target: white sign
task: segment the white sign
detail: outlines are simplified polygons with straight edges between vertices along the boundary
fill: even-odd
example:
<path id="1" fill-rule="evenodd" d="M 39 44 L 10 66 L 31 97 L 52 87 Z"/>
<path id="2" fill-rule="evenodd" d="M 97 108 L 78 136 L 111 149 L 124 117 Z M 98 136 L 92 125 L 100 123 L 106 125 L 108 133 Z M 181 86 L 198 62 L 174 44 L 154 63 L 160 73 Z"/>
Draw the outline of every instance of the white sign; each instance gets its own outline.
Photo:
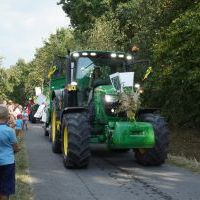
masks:
<path id="1" fill-rule="evenodd" d="M 118 73 L 111 74 L 110 77 L 111 82 L 114 88 L 119 92 L 119 91 L 123 91 L 123 88 L 126 87 L 133 87 L 134 83 L 134 72 L 125 72 L 121 73 L 117 72 Z"/>
<path id="2" fill-rule="evenodd" d="M 41 88 L 39 87 L 35 87 L 35 92 L 36 96 L 40 96 L 38 95 L 42 94 Z"/>
<path id="3" fill-rule="evenodd" d="M 46 103 L 46 96 L 45 96 L 42 94 L 40 94 L 35 101 L 35 103 L 41 105 L 45 103 Z"/>

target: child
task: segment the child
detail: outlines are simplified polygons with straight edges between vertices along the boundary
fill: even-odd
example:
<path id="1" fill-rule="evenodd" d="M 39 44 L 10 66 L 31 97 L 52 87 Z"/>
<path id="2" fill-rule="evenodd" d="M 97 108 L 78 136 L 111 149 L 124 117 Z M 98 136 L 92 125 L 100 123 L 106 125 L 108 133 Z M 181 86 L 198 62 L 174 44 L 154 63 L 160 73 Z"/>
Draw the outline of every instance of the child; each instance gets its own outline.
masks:
<path id="1" fill-rule="evenodd" d="M 28 119 L 29 121 L 28 113 L 26 111 L 26 107 L 22 113 L 23 119 L 23 131 L 25 127 L 27 131 L 28 129 Z"/>
<path id="2" fill-rule="evenodd" d="M 17 117 L 15 129 L 16 131 L 16 136 L 18 137 L 22 137 L 23 136 L 23 132 L 22 127 L 23 129 L 23 124 L 22 115 L 20 114 L 18 114 Z"/>
<path id="3" fill-rule="evenodd" d="M 7 126 L 7 122 L 9 115 L 8 109 L 6 107 L 0 106 L 0 200 L 9 200 L 9 196 L 15 193 L 15 166 L 14 153 L 18 152 L 19 150 L 15 133 L 13 129 Z"/>

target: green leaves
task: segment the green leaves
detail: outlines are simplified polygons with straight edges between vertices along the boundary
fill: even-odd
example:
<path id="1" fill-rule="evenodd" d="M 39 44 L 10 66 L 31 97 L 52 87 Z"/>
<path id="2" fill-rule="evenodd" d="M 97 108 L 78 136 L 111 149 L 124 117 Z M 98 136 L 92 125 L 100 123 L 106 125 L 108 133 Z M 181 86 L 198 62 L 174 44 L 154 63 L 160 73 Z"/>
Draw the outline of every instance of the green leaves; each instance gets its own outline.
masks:
<path id="1" fill-rule="evenodd" d="M 200 97 L 199 93 L 200 81 L 199 71 L 200 67 L 200 62 L 199 55 L 200 47 L 198 44 L 200 40 L 199 28 L 200 20 L 200 3 L 192 7 L 175 19 L 167 29 L 160 34 L 163 36 L 155 41 L 153 53 L 154 57 L 154 61 L 160 69 L 160 70 L 155 73 L 159 76 L 159 89 L 161 93 L 163 100 L 161 105 L 165 113 L 171 118 L 175 121 L 181 124 L 192 125 L 199 125 L 200 105 L 196 102 L 200 102 Z M 164 99 L 162 95 L 165 92 L 167 95 Z M 155 78 L 155 84 L 158 79 Z M 152 101 L 156 101 L 153 98 Z"/>
<path id="2" fill-rule="evenodd" d="M 1 103 L 2 101 L 7 99 L 7 95 L 6 95 L 10 89 L 8 80 L 8 76 L 6 71 L 5 69 L 0 67 L 0 92 L 1 90 L 0 95 L 0 99 Z"/>
<path id="3" fill-rule="evenodd" d="M 93 25 L 96 19 L 100 17 L 107 11 L 108 11 L 109 7 L 108 5 L 110 4 L 108 0 L 100 0 L 102 1 L 96 0 L 60 0 L 59 5 L 62 5 L 62 7 L 64 11 L 70 17 L 71 23 L 74 28 L 77 28 L 82 31 L 85 31 L 91 28 L 92 28 Z"/>

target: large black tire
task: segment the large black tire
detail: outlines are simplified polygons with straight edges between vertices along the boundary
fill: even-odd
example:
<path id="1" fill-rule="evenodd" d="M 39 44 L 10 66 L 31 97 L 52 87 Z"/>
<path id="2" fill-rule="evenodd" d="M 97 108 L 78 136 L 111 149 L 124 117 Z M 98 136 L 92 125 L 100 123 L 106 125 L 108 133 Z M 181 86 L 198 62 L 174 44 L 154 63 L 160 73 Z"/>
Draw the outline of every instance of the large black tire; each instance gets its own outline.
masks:
<path id="1" fill-rule="evenodd" d="M 52 151 L 55 153 L 61 153 L 62 152 L 61 149 L 61 143 L 59 137 L 58 139 L 58 135 L 56 135 L 54 142 L 52 139 Z"/>
<path id="2" fill-rule="evenodd" d="M 167 157 L 169 141 L 169 131 L 167 127 L 167 123 L 165 122 L 164 118 L 157 114 L 154 114 L 149 113 L 145 114 L 141 114 L 139 117 L 139 121 L 148 122 L 152 124 L 154 129 L 155 139 L 155 145 L 153 148 L 149 149 L 136 149 L 135 152 L 135 157 L 137 162 L 142 165 L 147 166 L 158 166 L 164 163 Z"/>
<path id="3" fill-rule="evenodd" d="M 90 157 L 90 150 L 89 145 L 90 133 L 91 131 L 89 123 L 88 116 L 86 112 L 81 112 L 83 113 L 71 113 L 64 115 L 62 123 L 62 149 L 64 164 L 66 168 L 84 168 L 88 166 Z"/>
<path id="4" fill-rule="evenodd" d="M 52 112 L 51 125 L 51 133 L 52 147 L 52 151 L 55 153 L 61 153 L 61 142 L 59 137 L 59 133 L 57 132 L 56 121 L 56 112 L 54 111 Z"/>

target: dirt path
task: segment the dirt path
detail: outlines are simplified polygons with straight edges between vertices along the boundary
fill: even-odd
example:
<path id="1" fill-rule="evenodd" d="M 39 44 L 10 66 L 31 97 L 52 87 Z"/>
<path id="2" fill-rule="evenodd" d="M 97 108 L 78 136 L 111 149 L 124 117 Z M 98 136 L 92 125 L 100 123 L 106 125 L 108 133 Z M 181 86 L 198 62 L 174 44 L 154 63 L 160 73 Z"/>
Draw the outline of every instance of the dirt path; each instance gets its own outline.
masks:
<path id="1" fill-rule="evenodd" d="M 108 152 L 103 146 L 93 147 L 91 163 L 88 169 L 80 170 L 68 170 L 64 168 L 61 155 L 53 154 L 51 150 L 51 145 L 47 137 L 43 136 L 43 131 L 40 125 L 32 125 L 26 136 L 26 143 L 28 151 L 30 172 L 32 177 L 32 182 L 35 196 L 35 200 L 108 200 L 129 200 L 127 199 L 141 200 L 196 200 L 200 199 L 200 175 L 193 174 L 189 171 L 172 166 L 164 165 L 161 167 L 151 167 L 145 168 L 135 163 L 133 153 L 118 153 Z"/>

